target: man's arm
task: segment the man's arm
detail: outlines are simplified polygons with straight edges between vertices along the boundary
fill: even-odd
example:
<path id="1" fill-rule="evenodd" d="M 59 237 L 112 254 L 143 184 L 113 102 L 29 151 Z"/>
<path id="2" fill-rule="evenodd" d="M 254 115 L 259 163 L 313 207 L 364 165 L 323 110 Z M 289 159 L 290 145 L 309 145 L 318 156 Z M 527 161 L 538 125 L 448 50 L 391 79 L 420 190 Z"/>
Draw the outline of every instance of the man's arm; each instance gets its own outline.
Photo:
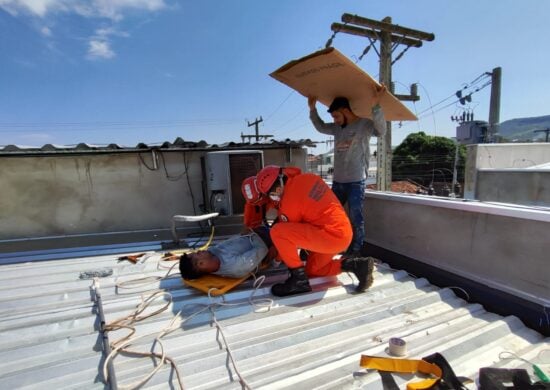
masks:
<path id="1" fill-rule="evenodd" d="M 316 102 L 317 102 L 316 98 L 312 97 L 308 97 L 308 104 L 310 111 L 310 119 L 315 129 L 321 133 L 329 135 L 334 135 L 335 130 L 337 129 L 337 125 L 330 123 L 326 123 L 322 120 L 318 114 L 316 107 Z"/>
<path id="2" fill-rule="evenodd" d="M 244 208 L 243 223 L 245 228 L 242 232 L 248 232 L 249 230 L 259 226 L 263 223 L 264 215 L 264 211 L 262 205 L 254 204 L 248 203 L 250 202 L 245 202 Z"/>
<path id="3" fill-rule="evenodd" d="M 244 269 L 248 272 L 253 272 L 256 268 L 268 254 L 269 249 L 258 235 L 258 239 L 252 240 L 252 247 L 243 253 L 241 254 L 242 258 L 247 259 L 252 261 L 245 261 L 243 264 Z"/>
<path id="4" fill-rule="evenodd" d="M 384 115 L 383 110 L 380 105 L 375 105 L 372 109 L 372 118 L 374 126 L 374 134 L 378 137 L 384 136 L 386 132 L 386 121 Z"/>
<path id="5" fill-rule="evenodd" d="M 383 85 L 375 88 L 375 95 L 374 104 L 372 108 L 372 118 L 374 126 L 374 134 L 379 137 L 384 136 L 386 129 L 386 122 L 383 110 L 380 105 L 380 101 L 382 97 L 386 90 L 386 87 Z"/>

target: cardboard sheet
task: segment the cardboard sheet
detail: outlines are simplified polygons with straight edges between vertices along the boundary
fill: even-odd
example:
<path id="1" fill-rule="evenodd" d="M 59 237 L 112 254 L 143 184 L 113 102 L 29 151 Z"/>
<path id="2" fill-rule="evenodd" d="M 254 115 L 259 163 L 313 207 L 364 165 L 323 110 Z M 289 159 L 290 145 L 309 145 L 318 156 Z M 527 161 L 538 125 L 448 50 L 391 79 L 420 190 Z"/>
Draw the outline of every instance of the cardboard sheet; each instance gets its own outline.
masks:
<path id="1" fill-rule="evenodd" d="M 270 76 L 294 89 L 305 97 L 312 96 L 317 98 L 317 100 L 328 107 L 334 98 L 340 96 L 348 98 L 353 112 L 357 115 L 364 118 L 371 118 L 371 113 L 375 88 L 380 84 L 348 58 L 334 48 L 328 48 L 290 62 L 273 72 Z M 387 90 L 380 100 L 387 121 L 398 121 L 417 120 L 416 116 L 394 96 Z"/>

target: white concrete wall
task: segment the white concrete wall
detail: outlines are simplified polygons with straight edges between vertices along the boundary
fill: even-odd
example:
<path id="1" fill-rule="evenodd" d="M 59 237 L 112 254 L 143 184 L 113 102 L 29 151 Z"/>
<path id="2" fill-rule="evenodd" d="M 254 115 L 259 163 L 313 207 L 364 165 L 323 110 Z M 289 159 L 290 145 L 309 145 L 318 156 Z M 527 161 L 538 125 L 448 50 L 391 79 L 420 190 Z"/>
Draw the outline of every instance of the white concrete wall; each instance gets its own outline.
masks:
<path id="1" fill-rule="evenodd" d="M 520 170 L 514 169 L 481 169 L 477 171 L 477 181 L 475 198 L 482 201 L 487 201 L 546 207 L 550 208 L 550 169 L 543 170 L 527 169 Z"/>
<path id="2" fill-rule="evenodd" d="M 151 171 L 145 166 L 153 167 L 151 153 L 141 153 L 142 161 L 136 153 L 80 155 L 62 155 L 34 157 L 1 158 L 0 182 L 4 183 L 4 189 L 0 202 L 0 239 L 49 236 L 161 228 L 166 225 L 174 213 L 186 214 L 193 213 L 193 205 L 190 201 L 192 192 L 195 199 L 195 207 L 202 202 L 200 161 L 197 153 L 186 152 L 185 157 L 188 161 L 187 170 L 183 163 L 184 153 L 163 153 L 166 169 L 171 180 L 167 176 L 160 158 L 158 170 Z"/>
<path id="3" fill-rule="evenodd" d="M 538 303 L 543 300 L 547 306 L 550 302 L 550 213 L 535 209 L 498 206 L 481 203 L 411 195 L 401 195 L 389 193 L 368 192 L 366 199 L 366 237 L 368 242 L 394 252 L 489 286 Z"/>
<path id="4" fill-rule="evenodd" d="M 514 168 L 525 168 L 550 162 L 550 143 L 530 143 L 514 144 L 484 144 L 468 145 L 467 150 L 467 157 L 465 171 L 464 198 L 469 199 L 475 199 L 476 194 L 477 170 L 487 168 L 493 169 Z"/>
<path id="5" fill-rule="evenodd" d="M 62 154 L 35 156 L 0 156 L 0 181 L 2 188 L 0 195 L 0 240 L 7 240 L 40 237 L 170 228 L 171 216 L 178 214 L 194 215 L 201 213 L 199 205 L 203 203 L 201 158 L 205 151 L 165 151 L 158 159 L 158 169 L 152 171 L 153 163 L 151 152 L 134 152 L 95 154 Z M 292 154 L 284 148 L 264 150 L 264 164 L 298 165 L 305 170 L 306 150 L 299 148 L 292 149 Z"/>

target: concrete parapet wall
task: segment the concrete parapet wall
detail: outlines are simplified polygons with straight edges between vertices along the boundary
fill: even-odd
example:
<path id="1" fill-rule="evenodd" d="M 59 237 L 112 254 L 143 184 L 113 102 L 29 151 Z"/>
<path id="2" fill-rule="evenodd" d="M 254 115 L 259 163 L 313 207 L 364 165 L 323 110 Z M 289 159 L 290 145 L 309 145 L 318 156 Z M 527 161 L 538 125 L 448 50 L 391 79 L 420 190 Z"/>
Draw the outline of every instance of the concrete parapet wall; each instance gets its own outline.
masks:
<path id="1" fill-rule="evenodd" d="M 550 169 L 544 170 L 525 169 L 521 170 L 505 169 L 480 169 L 477 173 L 477 181 L 475 198 L 482 201 L 488 201 L 537 206 L 550 207 Z"/>
<path id="2" fill-rule="evenodd" d="M 366 224 L 367 242 L 480 283 L 547 306 L 550 302 L 550 212 L 528 208 L 493 205 L 475 201 L 471 202 L 421 196 L 368 192 L 365 204 L 367 213 Z"/>
<path id="3" fill-rule="evenodd" d="M 529 143 L 517 144 L 484 144 L 468 145 L 466 166 L 465 171 L 464 197 L 468 199 L 476 199 L 478 180 L 478 170 L 483 169 L 519 169 L 526 168 L 550 162 L 550 143 Z M 528 204 L 532 199 L 524 199 L 523 204 Z M 490 199 L 495 201 L 497 199 Z"/>
<path id="4" fill-rule="evenodd" d="M 31 157 L 1 158 L 0 181 L 5 184 L 0 202 L 0 239 L 7 239 L 93 233 L 160 228 L 167 225 L 173 214 L 191 214 L 202 200 L 200 159 L 197 152 L 181 153 L 164 153 L 162 162 L 154 169 L 150 153 L 95 154 L 85 155 L 55 155 Z M 195 199 L 195 206 L 191 200 L 191 193 Z"/>
<path id="5" fill-rule="evenodd" d="M 165 229 L 169 229 L 172 216 L 176 214 L 191 215 L 202 214 L 201 206 L 204 202 L 204 184 L 201 158 L 206 154 L 204 150 L 156 151 L 156 163 L 152 151 L 135 152 L 85 153 L 60 153 L 36 155 L 0 156 L 0 181 L 2 188 L 0 199 L 0 240 L 12 240 L 42 237 Z M 296 165 L 305 170 L 306 148 L 282 148 L 263 149 L 264 164 Z"/>

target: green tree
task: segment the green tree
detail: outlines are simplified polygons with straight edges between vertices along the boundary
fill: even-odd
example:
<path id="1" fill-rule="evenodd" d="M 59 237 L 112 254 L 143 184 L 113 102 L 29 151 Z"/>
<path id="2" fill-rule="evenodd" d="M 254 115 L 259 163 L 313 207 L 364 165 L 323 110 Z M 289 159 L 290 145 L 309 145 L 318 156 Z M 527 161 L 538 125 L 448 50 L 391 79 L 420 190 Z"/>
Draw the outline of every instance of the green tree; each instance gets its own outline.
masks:
<path id="1" fill-rule="evenodd" d="M 403 142 L 393 151 L 392 172 L 392 181 L 398 181 L 410 179 L 427 187 L 434 182 L 441 182 L 448 183 L 449 188 L 452 182 L 455 157 L 455 152 L 456 144 L 451 138 L 427 135 L 423 132 L 409 134 Z M 466 150 L 465 145 L 459 145 L 459 157 L 457 163 L 457 181 L 463 185 Z"/>

